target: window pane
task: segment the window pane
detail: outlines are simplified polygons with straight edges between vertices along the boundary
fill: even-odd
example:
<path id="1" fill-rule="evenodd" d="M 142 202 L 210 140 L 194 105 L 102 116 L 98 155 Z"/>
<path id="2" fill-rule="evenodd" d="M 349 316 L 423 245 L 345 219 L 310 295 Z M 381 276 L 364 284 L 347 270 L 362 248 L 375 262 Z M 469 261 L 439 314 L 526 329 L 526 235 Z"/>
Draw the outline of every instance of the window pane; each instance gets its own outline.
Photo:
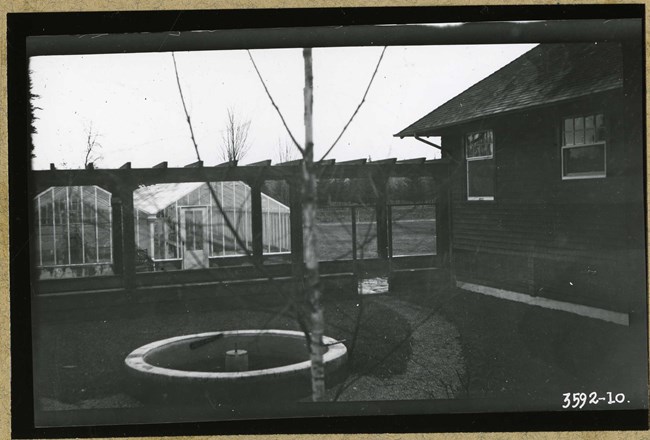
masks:
<path id="1" fill-rule="evenodd" d="M 193 191 L 188 195 L 187 200 L 187 204 L 190 205 L 195 205 L 199 204 L 199 194 L 200 188 L 198 189 Z"/>
<path id="2" fill-rule="evenodd" d="M 67 218 L 67 192 L 65 187 L 58 187 L 54 189 L 54 217 L 56 229 L 55 234 L 55 264 L 64 264 L 68 263 L 68 241 Z"/>
<path id="3" fill-rule="evenodd" d="M 580 117 L 574 118 L 574 144 L 577 145 L 584 144 L 585 142 L 584 122 L 584 118 Z"/>
<path id="4" fill-rule="evenodd" d="M 574 122 L 573 118 L 569 118 L 564 120 L 564 144 L 562 145 L 574 145 Z"/>
<path id="5" fill-rule="evenodd" d="M 81 206 L 80 187 L 69 187 L 69 216 L 71 224 L 76 224 L 80 222 L 81 216 Z"/>
<path id="6" fill-rule="evenodd" d="M 75 264 L 83 263 L 82 250 L 82 243 L 80 222 L 81 216 L 81 210 L 80 187 L 68 187 L 68 208 L 69 224 L 70 263 Z"/>
<path id="7" fill-rule="evenodd" d="M 485 160 L 467 161 L 468 183 L 468 197 L 483 197 L 494 196 L 495 167 L 495 163 L 494 159 L 487 159 Z"/>
<path id="8" fill-rule="evenodd" d="M 98 188 L 97 195 L 96 216 L 97 250 L 98 254 L 97 257 L 100 262 L 110 262 L 111 250 L 111 236 L 112 232 L 111 221 L 111 208 L 110 199 L 107 193 L 99 189 Z"/>
<path id="9" fill-rule="evenodd" d="M 165 258 L 164 254 L 165 238 L 165 229 L 164 231 L 165 223 L 164 218 L 161 217 L 160 212 L 155 220 L 154 227 L 154 248 L 153 252 L 149 252 L 149 255 L 157 259 Z"/>
<path id="10" fill-rule="evenodd" d="M 74 264 L 78 264 L 83 263 L 83 241 L 81 225 L 80 223 L 70 223 L 70 263 Z"/>
<path id="11" fill-rule="evenodd" d="M 571 175 L 587 173 L 596 173 L 600 174 L 605 172 L 605 145 L 594 145 L 596 146 L 591 146 L 568 148 L 564 150 L 564 159 L 565 175 Z"/>
<path id="12" fill-rule="evenodd" d="M 203 250 L 203 241 L 204 237 L 203 230 L 204 226 L 203 213 L 204 212 L 196 210 L 198 211 L 194 211 L 194 242 L 195 240 L 194 249 L 197 250 Z"/>
<path id="13" fill-rule="evenodd" d="M 216 206 L 213 206 L 212 211 L 212 255 L 225 255 L 224 234 L 224 221 L 220 211 Z"/>
<path id="14" fill-rule="evenodd" d="M 604 140 L 604 119 L 602 114 L 595 114 L 582 117 L 568 118 L 564 120 L 563 135 L 563 146 L 590 144 Z"/>
<path id="15" fill-rule="evenodd" d="M 605 140 L 605 128 L 604 124 L 603 115 L 599 114 L 600 115 L 596 115 L 596 124 L 595 130 L 596 128 L 596 139 L 597 141 L 601 141 Z"/>
<path id="16" fill-rule="evenodd" d="M 177 224 L 176 213 L 177 211 L 175 205 L 171 205 L 171 206 L 165 209 L 165 230 L 167 234 L 166 245 L 167 246 L 166 251 L 165 258 L 178 258 L 179 254 L 177 248 Z"/>
<path id="17" fill-rule="evenodd" d="M 576 117 L 574 121 L 575 127 L 575 131 L 579 131 L 584 129 L 584 118 L 580 117 Z"/>
<path id="18" fill-rule="evenodd" d="M 211 200 L 211 194 L 210 190 L 206 184 L 205 186 L 199 187 L 198 192 L 199 190 L 199 204 L 204 205 L 210 205 Z"/>
<path id="19" fill-rule="evenodd" d="M 94 225 L 96 221 L 95 214 L 95 191 L 93 187 L 82 187 L 82 198 L 83 222 L 88 225 Z"/>
<path id="20" fill-rule="evenodd" d="M 185 242 L 185 246 L 186 250 L 194 250 L 194 219 L 192 211 L 187 210 L 185 213 L 185 235 L 186 233 Z"/>
<path id="21" fill-rule="evenodd" d="M 466 154 L 468 158 L 487 156 L 493 155 L 493 135 L 491 130 L 483 131 L 484 132 L 473 133 L 466 136 Z"/>
<path id="22" fill-rule="evenodd" d="M 94 227 L 90 228 L 85 226 L 84 233 L 84 240 L 83 238 L 85 259 L 86 263 L 93 262 L 97 262 L 97 256 L 96 249 L 97 245 L 96 240 L 96 231 Z"/>
<path id="23" fill-rule="evenodd" d="M 585 117 L 585 143 L 590 144 L 588 143 L 593 143 L 596 141 L 595 118 L 593 115 Z"/>
<path id="24" fill-rule="evenodd" d="M 41 236 L 42 265 L 54 264 L 54 251 L 55 247 L 54 240 L 53 212 L 53 190 L 49 190 L 42 195 L 40 200 L 41 208 L 41 226 L 40 230 Z"/>

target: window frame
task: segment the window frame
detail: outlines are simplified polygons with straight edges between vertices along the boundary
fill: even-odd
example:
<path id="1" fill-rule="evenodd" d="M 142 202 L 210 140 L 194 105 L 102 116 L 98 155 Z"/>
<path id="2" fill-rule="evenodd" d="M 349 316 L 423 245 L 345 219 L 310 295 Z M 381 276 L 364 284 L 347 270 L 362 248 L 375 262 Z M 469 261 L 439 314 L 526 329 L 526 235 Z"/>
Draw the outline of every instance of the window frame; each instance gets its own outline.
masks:
<path id="1" fill-rule="evenodd" d="M 606 116 L 604 112 L 591 112 L 589 113 L 575 114 L 563 116 L 560 122 L 560 142 L 561 180 L 572 180 L 599 179 L 607 177 L 607 131 Z M 603 171 L 592 171 L 576 173 L 567 173 L 565 166 L 565 152 L 572 149 L 593 147 L 602 145 L 603 153 Z M 598 139 L 598 128 L 594 122 L 594 142 L 585 142 L 578 144 L 574 143 L 570 145 L 566 145 L 566 120 L 573 120 L 574 122 L 578 118 L 585 120 L 591 115 L 596 122 L 598 116 L 602 116 L 602 124 L 601 129 L 603 132 L 602 139 Z M 583 129 L 586 131 L 586 125 Z"/>
<path id="2" fill-rule="evenodd" d="M 466 187 L 467 201 L 495 201 L 496 185 L 496 166 L 495 164 L 494 181 L 494 194 L 490 196 L 470 196 L 470 187 L 469 180 L 470 176 L 469 165 L 470 162 L 487 160 L 495 160 L 495 139 L 494 130 L 490 128 L 490 129 L 479 130 L 467 132 L 463 135 L 463 144 L 465 152 L 466 174 Z M 488 155 L 469 157 L 468 152 L 468 137 L 475 134 L 482 133 L 486 133 L 491 132 L 491 153 Z"/>

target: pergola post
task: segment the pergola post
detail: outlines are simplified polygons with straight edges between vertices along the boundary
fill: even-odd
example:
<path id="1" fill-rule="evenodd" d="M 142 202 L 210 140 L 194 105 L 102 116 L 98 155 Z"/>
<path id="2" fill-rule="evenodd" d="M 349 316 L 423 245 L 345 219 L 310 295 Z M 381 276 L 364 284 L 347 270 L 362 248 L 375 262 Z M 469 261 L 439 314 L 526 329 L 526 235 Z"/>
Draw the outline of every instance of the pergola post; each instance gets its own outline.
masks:
<path id="1" fill-rule="evenodd" d="M 113 252 L 113 272 L 116 274 L 123 274 L 123 247 L 122 243 L 123 241 L 122 224 L 121 220 L 122 216 L 122 201 L 118 192 L 112 191 L 111 203 L 112 221 L 112 232 L 113 240 L 112 238 Z"/>
<path id="2" fill-rule="evenodd" d="M 261 188 L 262 184 L 260 181 L 250 182 L 251 192 L 251 220 L 252 242 L 252 250 L 253 258 L 261 265 L 263 261 L 263 229 L 262 206 Z"/>
<path id="3" fill-rule="evenodd" d="M 129 184 L 121 184 L 118 191 L 121 202 L 121 232 L 122 260 L 121 265 L 124 288 L 129 291 L 135 288 L 136 258 L 135 228 L 134 219 L 134 215 L 133 186 Z"/>
<path id="4" fill-rule="evenodd" d="M 291 240 L 291 252 L 292 274 L 298 277 L 302 277 L 304 266 L 303 231 L 302 205 L 301 196 L 301 184 L 299 179 L 286 179 L 290 189 L 290 218 Z"/>
<path id="5" fill-rule="evenodd" d="M 378 258 L 386 260 L 388 259 L 389 251 L 388 217 L 388 206 L 387 188 L 388 178 L 383 175 L 374 175 L 372 178 L 373 183 L 377 193 L 376 203 L 375 207 L 376 215 L 377 250 Z"/>

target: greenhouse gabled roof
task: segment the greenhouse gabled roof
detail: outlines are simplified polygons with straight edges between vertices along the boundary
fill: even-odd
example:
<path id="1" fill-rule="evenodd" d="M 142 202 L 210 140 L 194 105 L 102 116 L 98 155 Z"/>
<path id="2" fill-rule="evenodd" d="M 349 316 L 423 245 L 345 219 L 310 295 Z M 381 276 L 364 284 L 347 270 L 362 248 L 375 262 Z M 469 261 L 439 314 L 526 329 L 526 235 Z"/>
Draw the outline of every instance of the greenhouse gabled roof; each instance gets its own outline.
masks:
<path id="1" fill-rule="evenodd" d="M 141 187 L 134 191 L 134 207 L 139 210 L 153 216 L 175 202 L 179 199 L 205 184 L 205 182 L 186 182 L 184 183 L 170 183 L 145 186 Z"/>

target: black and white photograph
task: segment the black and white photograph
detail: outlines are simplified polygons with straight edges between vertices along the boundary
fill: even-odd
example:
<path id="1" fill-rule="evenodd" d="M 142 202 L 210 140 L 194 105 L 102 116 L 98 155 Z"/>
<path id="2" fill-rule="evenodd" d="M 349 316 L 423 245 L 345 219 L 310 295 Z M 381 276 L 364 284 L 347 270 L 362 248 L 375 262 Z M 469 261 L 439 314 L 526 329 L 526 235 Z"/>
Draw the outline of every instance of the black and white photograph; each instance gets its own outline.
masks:
<path id="1" fill-rule="evenodd" d="M 436 8 L 400 8 L 394 22 L 388 12 L 352 24 L 333 10 L 310 11 L 222 12 L 148 13 L 159 29 L 139 16 L 113 17 L 122 29 L 112 33 L 109 14 L 85 13 L 67 17 L 9 14 L 8 30 L 26 28 L 21 46 L 9 52 L 11 198 L 19 205 L 11 216 L 12 232 L 12 354 L 22 347 L 12 367 L 26 385 L 21 403 L 36 429 L 109 426 L 127 426 L 336 417 L 533 413 L 596 414 L 644 412 L 648 411 L 645 71 L 643 5 L 636 8 L 573 9 L 561 19 L 532 14 L 495 16 Z"/>

